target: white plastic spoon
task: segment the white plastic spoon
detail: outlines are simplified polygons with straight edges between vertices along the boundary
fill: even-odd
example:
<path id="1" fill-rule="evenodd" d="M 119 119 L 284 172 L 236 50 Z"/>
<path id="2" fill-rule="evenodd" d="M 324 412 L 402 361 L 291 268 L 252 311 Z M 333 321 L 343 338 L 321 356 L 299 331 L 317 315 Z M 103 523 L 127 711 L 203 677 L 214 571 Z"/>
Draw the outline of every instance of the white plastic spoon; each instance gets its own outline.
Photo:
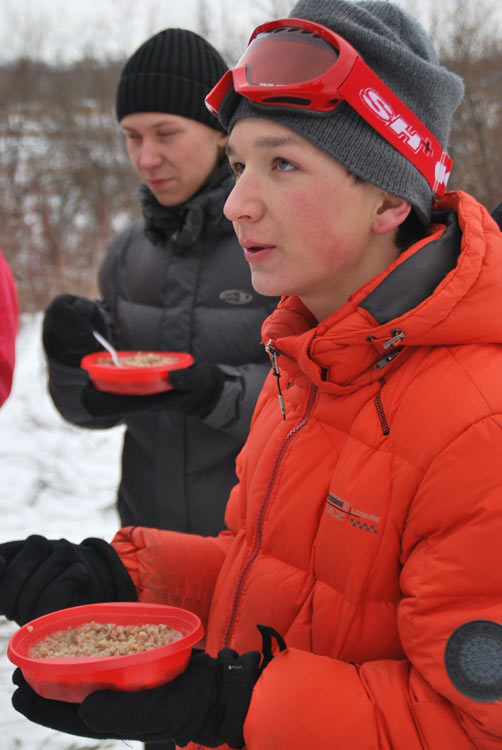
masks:
<path id="1" fill-rule="evenodd" d="M 110 354 L 114 363 L 118 367 L 122 367 L 122 366 L 117 355 L 117 352 L 113 346 L 97 331 L 93 329 L 92 333 L 97 340 Z"/>

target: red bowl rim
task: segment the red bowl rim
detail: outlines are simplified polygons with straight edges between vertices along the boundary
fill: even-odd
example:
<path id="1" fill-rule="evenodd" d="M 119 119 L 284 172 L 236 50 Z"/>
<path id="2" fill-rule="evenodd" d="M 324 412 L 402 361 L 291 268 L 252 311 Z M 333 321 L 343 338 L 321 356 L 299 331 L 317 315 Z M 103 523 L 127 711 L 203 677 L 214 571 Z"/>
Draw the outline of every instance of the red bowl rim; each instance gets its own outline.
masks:
<path id="1" fill-rule="evenodd" d="M 136 602 L 112 602 L 78 606 L 56 611 L 32 620 L 21 627 L 10 639 L 7 650 L 7 655 L 10 661 L 18 666 L 24 671 L 30 672 L 59 674 L 79 672 L 87 678 L 89 673 L 118 668 L 133 667 L 137 664 L 162 659 L 191 648 L 202 638 L 204 630 L 199 617 L 188 610 L 167 605 Z M 82 624 L 98 617 L 104 622 L 103 617 L 108 616 L 112 619 L 114 614 L 120 619 L 131 615 L 131 609 L 145 614 L 145 624 L 149 615 L 157 618 L 157 623 L 164 622 L 168 624 L 168 613 L 183 620 L 191 626 L 191 631 L 179 639 L 164 646 L 128 655 L 103 657 L 78 657 L 34 658 L 26 656 L 18 650 L 19 644 L 31 635 L 30 627 L 45 626 L 40 639 L 52 632 L 71 626 L 73 620 L 75 625 Z M 46 627 L 52 623 L 56 624 L 53 630 Z"/>
<path id="2" fill-rule="evenodd" d="M 85 355 L 82 359 L 80 364 L 81 368 L 87 370 L 91 374 L 108 374 L 112 372 L 123 373 L 134 373 L 143 374 L 146 372 L 154 374 L 152 375 L 168 372 L 174 369 L 180 369 L 188 367 L 194 362 L 192 355 L 188 352 L 170 351 L 162 351 L 142 349 L 136 350 L 117 350 L 117 355 L 125 357 L 137 355 L 138 353 L 159 355 L 172 357 L 176 360 L 175 362 L 156 365 L 150 365 L 142 367 L 125 367 L 118 368 L 113 364 L 98 364 L 97 360 L 104 357 L 112 362 L 111 356 L 106 350 L 102 350 Z"/>

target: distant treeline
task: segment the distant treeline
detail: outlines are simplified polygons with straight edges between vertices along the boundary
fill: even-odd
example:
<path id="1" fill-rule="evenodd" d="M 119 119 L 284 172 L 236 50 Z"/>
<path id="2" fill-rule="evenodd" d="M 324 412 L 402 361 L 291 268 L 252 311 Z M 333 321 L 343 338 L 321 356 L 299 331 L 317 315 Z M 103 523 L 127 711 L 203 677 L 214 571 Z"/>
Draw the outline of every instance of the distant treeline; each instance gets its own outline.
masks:
<path id="1" fill-rule="evenodd" d="M 62 290 L 91 295 L 95 294 L 96 272 L 113 235 L 139 214 L 137 195 L 139 184 L 126 155 L 114 113 L 114 95 L 122 60 L 108 61 L 84 59 L 69 65 L 49 65 L 26 57 L 0 67 L 0 244 L 12 267 L 17 281 L 23 311 L 41 310 L 55 294 Z M 464 78 L 466 95 L 456 117 L 449 150 L 456 162 L 449 187 L 469 191 L 491 210 L 502 200 L 502 42 L 494 34 L 483 7 L 457 0 L 448 23 L 437 26 L 438 43 L 443 63 Z"/>
<path id="2" fill-rule="evenodd" d="M 116 85 L 123 62 L 122 60 L 102 62 L 92 59 L 84 59 L 67 66 L 57 66 L 24 57 L 0 67 L 0 100 L 3 106 L 25 105 L 30 102 L 36 102 L 42 105 L 52 106 L 56 101 L 77 103 L 95 99 L 112 106 Z"/>
<path id="3" fill-rule="evenodd" d="M 96 270 L 114 233 L 138 215 L 137 189 L 139 184 L 126 156 L 113 108 L 115 89 L 122 61 L 102 63 L 92 60 L 83 60 L 68 66 L 52 66 L 24 58 L 0 69 L 0 208 L 1 228 L 0 243 L 15 273 L 23 311 L 40 310 L 54 294 L 64 289 L 94 295 Z"/>

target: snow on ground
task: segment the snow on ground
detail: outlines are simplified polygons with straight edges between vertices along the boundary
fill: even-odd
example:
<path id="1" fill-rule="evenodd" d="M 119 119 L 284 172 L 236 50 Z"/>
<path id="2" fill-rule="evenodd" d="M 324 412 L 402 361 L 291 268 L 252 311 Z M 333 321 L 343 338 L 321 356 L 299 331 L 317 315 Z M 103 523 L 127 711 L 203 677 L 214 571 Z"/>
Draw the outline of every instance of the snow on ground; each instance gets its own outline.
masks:
<path id="1" fill-rule="evenodd" d="M 77 543 L 87 536 L 97 536 L 110 540 L 119 525 L 115 504 L 116 487 L 118 483 L 122 427 L 101 431 L 84 430 L 66 423 L 55 409 L 48 395 L 45 363 L 41 342 L 41 315 L 23 315 L 17 341 L 17 358 L 13 392 L 0 410 L 0 542 L 24 538 L 31 533 L 39 533 L 51 538 L 64 537 Z M 18 627 L 0 616 L 0 750 L 138 750 L 143 744 L 136 742 L 98 741 L 73 737 L 44 728 L 30 722 L 12 708 L 10 699 L 13 691 L 11 677 L 14 667 L 8 660 L 6 654 L 7 642 Z"/>

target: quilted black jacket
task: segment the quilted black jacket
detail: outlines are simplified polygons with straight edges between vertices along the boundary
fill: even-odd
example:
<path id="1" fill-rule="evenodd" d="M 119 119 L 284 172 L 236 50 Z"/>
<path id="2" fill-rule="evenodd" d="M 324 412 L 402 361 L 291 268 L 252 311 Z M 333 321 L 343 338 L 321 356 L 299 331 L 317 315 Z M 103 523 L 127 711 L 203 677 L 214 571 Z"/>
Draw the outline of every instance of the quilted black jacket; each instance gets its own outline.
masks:
<path id="1" fill-rule="evenodd" d="M 230 489 L 236 481 L 234 461 L 246 438 L 256 399 L 270 366 L 260 339 L 260 325 L 276 304 L 278 299 L 262 297 L 252 289 L 249 269 L 229 221 L 223 216 L 222 207 L 234 181 L 223 164 L 208 185 L 181 207 L 165 208 L 144 185 L 140 191 L 144 217 L 122 232 L 111 245 L 99 274 L 102 308 L 108 324 L 110 338 L 118 349 L 133 349 L 187 351 L 221 366 L 227 375 L 222 396 L 210 414 L 202 420 L 173 411 L 138 414 L 127 418 L 122 457 L 122 472 L 118 495 L 118 507 L 122 525 L 140 525 L 213 535 L 223 527 L 223 514 Z M 56 406 L 65 419 L 86 428 L 105 428 L 116 425 L 117 421 L 92 419 L 80 403 L 80 392 L 88 377 L 83 371 L 49 361 L 49 390 Z"/>

